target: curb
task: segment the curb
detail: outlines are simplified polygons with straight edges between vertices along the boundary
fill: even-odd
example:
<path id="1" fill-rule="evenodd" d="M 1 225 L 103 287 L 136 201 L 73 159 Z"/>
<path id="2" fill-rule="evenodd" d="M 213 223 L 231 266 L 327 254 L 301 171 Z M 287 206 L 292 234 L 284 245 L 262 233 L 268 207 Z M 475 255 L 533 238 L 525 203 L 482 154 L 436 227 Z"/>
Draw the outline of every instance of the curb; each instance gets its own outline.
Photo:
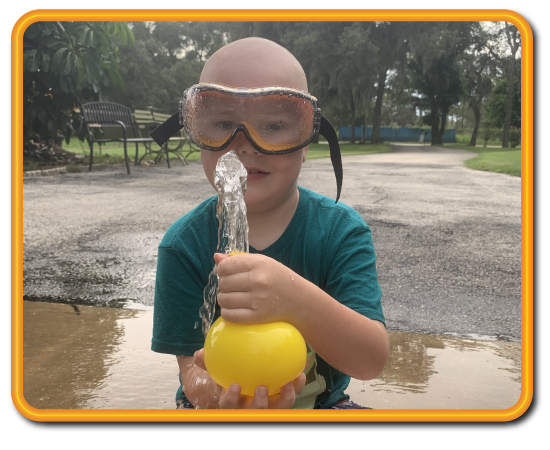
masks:
<path id="1" fill-rule="evenodd" d="M 50 169 L 42 170 L 28 171 L 24 171 L 23 174 L 24 177 L 34 177 L 49 176 L 53 176 L 67 173 L 67 169 L 65 165 L 64 167 L 59 167 Z M 107 167 L 107 163 L 99 163 L 92 166 L 93 169 L 103 169 Z M 87 167 L 89 166 L 85 166 L 83 172 L 88 172 Z"/>
<path id="2" fill-rule="evenodd" d="M 55 168 L 44 170 L 27 171 L 23 172 L 23 176 L 26 177 L 54 176 L 57 175 L 64 173 L 68 172 L 67 171 L 66 167 L 58 167 L 60 168 Z"/>

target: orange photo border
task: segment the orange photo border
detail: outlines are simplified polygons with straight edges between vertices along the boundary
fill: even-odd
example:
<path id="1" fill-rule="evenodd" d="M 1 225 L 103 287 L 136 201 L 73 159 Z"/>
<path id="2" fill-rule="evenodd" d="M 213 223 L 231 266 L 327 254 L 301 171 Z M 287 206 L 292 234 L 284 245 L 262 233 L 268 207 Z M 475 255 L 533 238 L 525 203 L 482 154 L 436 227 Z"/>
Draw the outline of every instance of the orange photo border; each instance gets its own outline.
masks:
<path id="1" fill-rule="evenodd" d="M 386 422 L 390 421 L 409 422 L 494 422 L 511 421 L 521 416 L 530 406 L 533 394 L 533 35 L 529 24 L 521 15 L 509 10 L 196 10 L 121 10 L 36 10 L 23 15 L 14 26 L 12 34 L 11 132 L 12 140 L 11 196 L 12 300 L 11 328 L 12 334 L 11 372 L 12 376 L 12 399 L 17 410 L 25 417 L 33 421 L 72 422 L 229 422 Z M 28 404 L 23 395 L 23 192 L 22 146 L 23 106 L 22 84 L 23 76 L 22 58 L 23 35 L 27 27 L 36 21 L 178 21 L 407 21 L 506 21 L 516 26 L 521 33 L 521 118 L 522 122 L 521 151 L 521 394 L 518 402 L 509 409 L 468 409 L 446 410 L 440 409 L 394 410 L 197 410 L 185 413 L 178 410 L 144 410 L 132 409 L 92 410 L 36 409 Z"/>

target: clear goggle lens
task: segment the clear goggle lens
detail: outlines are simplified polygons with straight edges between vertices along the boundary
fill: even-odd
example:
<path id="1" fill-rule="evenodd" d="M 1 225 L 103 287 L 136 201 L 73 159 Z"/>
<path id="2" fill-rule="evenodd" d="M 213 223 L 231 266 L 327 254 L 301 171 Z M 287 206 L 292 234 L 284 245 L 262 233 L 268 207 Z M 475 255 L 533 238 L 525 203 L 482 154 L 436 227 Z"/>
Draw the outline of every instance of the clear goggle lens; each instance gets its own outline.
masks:
<path id="1" fill-rule="evenodd" d="M 256 96 L 235 96 L 212 90 L 200 91 L 190 91 L 183 105 L 183 112 L 185 119 L 186 130 L 190 138 L 198 145 L 206 146 L 214 149 L 224 146 L 238 128 L 247 130 L 250 139 L 263 150 L 269 152 L 283 152 L 309 143 L 314 133 L 314 123 L 315 107 L 311 100 L 294 95 L 285 93 L 279 93 Z"/>

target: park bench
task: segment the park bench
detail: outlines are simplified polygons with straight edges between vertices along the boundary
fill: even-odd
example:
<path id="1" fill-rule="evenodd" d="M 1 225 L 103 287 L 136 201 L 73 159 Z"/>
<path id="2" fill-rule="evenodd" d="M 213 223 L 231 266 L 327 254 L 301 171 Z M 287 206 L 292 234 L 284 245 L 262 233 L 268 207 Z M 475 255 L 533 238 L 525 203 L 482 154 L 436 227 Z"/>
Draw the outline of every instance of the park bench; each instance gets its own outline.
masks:
<path id="1" fill-rule="evenodd" d="M 130 169 L 127 148 L 127 143 L 135 143 L 136 149 L 135 163 L 137 164 L 138 152 L 138 146 L 140 143 L 145 144 L 149 144 L 154 141 L 148 136 L 145 137 L 140 134 L 131 109 L 125 106 L 109 102 L 92 102 L 81 105 L 81 112 L 83 116 L 87 131 L 88 142 L 90 149 L 90 160 L 89 171 L 92 171 L 93 159 L 93 148 L 95 143 L 120 142 L 124 143 L 124 154 L 127 173 L 130 174 Z"/>
<path id="2" fill-rule="evenodd" d="M 149 154 L 154 154 L 156 164 L 166 155 L 173 153 L 181 161 L 183 165 L 188 165 L 188 158 L 190 154 L 201 150 L 193 145 L 187 137 L 183 129 L 181 129 L 178 135 L 172 136 L 165 145 L 167 150 L 163 151 L 160 147 L 156 151 L 153 147 L 154 144 L 146 143 L 146 153 L 140 158 L 139 163 Z M 135 110 L 134 113 L 139 132 L 148 136 L 151 131 L 159 125 L 170 118 L 170 114 L 164 114 L 154 110 L 157 109 L 150 106 L 148 110 Z"/>
<path id="3" fill-rule="evenodd" d="M 165 449 L 163 450 L 178 449 L 183 449 L 183 445 L 187 440 L 189 450 L 196 450 L 200 449 L 200 446 L 190 439 L 183 433 L 171 433 L 169 438 L 178 438 L 178 442 L 174 445 L 169 443 L 169 439 L 166 439 L 161 445 L 151 433 L 129 433 L 125 432 L 121 433 L 114 432 L 110 433 L 99 433 L 87 432 L 86 436 L 90 445 L 90 450 L 94 450 L 94 440 L 99 443 L 99 447 L 101 450 L 101 442 L 108 440 L 114 439 L 123 441 L 124 446 L 124 450 L 128 450 L 128 441 L 134 441 L 135 443 L 136 450 L 139 450 L 139 442 L 142 441 L 145 443 L 145 447 L 150 450 Z"/>

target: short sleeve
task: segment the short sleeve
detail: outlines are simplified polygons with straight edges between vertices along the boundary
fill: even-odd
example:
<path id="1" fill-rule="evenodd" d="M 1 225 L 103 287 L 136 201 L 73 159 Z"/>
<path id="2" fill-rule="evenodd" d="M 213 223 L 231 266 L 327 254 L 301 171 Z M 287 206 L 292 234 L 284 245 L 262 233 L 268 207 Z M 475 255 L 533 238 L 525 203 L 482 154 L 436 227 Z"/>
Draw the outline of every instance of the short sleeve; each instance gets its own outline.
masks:
<path id="1" fill-rule="evenodd" d="M 203 347 L 204 339 L 202 332 L 202 322 L 199 314 L 199 310 L 203 303 L 203 291 L 205 284 L 204 276 L 199 266 L 195 264 L 181 251 L 177 251 L 170 247 L 160 246 L 158 250 L 157 272 L 155 286 L 152 351 L 177 355 L 192 355 L 196 351 Z"/>
<path id="2" fill-rule="evenodd" d="M 339 238 L 334 249 L 325 259 L 328 265 L 327 277 L 325 288 L 326 292 L 341 303 L 359 313 L 371 319 L 377 320 L 385 324 L 385 319 L 382 311 L 381 300 L 382 294 L 377 275 L 376 266 L 376 256 L 370 230 L 367 225 L 353 220 L 352 225 L 344 230 L 336 230 Z"/>

